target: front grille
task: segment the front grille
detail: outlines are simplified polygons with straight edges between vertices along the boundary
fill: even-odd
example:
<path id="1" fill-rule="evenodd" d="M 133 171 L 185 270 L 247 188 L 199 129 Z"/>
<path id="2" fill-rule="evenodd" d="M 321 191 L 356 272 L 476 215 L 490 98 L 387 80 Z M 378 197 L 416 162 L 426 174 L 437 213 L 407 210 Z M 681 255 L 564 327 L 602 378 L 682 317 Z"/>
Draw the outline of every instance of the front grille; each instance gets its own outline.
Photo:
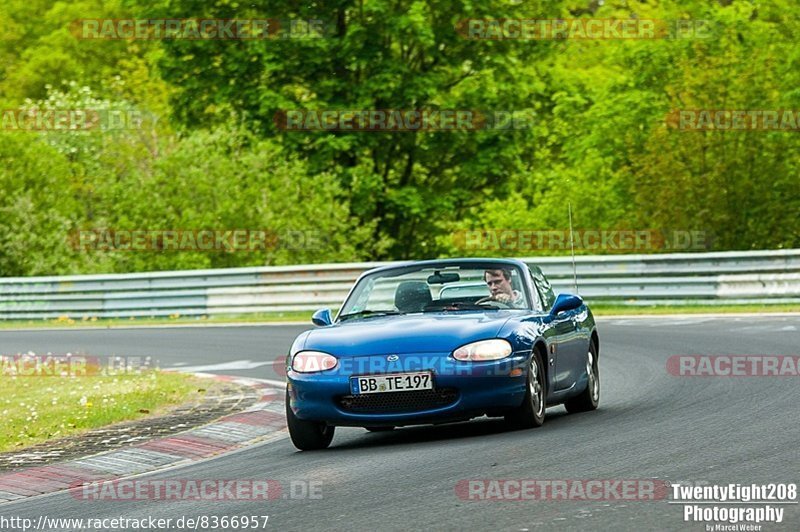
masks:
<path id="1" fill-rule="evenodd" d="M 454 403 L 458 397 L 457 389 L 450 388 L 443 388 L 436 390 L 421 390 L 398 392 L 355 395 L 346 395 L 339 398 L 338 402 L 342 409 L 353 412 L 364 413 L 396 413 L 428 410 L 443 407 Z"/>

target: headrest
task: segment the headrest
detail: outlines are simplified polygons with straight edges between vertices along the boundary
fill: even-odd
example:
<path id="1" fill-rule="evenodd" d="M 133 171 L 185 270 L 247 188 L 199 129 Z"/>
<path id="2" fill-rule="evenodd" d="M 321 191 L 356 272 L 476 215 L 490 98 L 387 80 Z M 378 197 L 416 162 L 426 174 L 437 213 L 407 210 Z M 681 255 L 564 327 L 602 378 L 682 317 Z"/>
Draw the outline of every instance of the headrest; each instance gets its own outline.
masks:
<path id="1" fill-rule="evenodd" d="M 403 281 L 397 287 L 394 300 L 396 308 L 400 311 L 405 313 L 420 312 L 433 301 L 430 290 L 427 284 L 423 281 Z"/>

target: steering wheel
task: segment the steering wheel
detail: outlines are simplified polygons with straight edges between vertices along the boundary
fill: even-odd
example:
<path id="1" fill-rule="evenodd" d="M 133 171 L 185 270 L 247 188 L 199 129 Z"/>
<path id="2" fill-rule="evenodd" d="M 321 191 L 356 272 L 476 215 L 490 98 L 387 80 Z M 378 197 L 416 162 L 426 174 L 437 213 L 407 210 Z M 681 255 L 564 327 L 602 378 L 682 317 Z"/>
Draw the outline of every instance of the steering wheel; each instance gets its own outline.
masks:
<path id="1" fill-rule="evenodd" d="M 479 305 L 487 303 L 491 303 L 497 305 L 503 305 L 498 308 L 506 308 L 510 309 L 515 307 L 508 303 L 499 301 L 494 299 L 490 296 L 487 296 L 475 301 L 475 304 Z"/>

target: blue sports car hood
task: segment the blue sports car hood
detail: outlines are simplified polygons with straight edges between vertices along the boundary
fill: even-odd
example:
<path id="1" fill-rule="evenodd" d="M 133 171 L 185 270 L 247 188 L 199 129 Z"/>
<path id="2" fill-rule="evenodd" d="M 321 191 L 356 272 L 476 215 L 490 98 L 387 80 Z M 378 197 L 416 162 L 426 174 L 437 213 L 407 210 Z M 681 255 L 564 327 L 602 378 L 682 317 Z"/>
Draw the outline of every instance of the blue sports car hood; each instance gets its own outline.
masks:
<path id="1" fill-rule="evenodd" d="M 494 311 L 483 313 L 445 313 L 380 317 L 349 321 L 310 331 L 306 339 L 304 349 L 322 351 L 338 356 L 358 356 L 400 353 L 420 353 L 449 352 L 460 346 L 473 341 L 497 337 L 503 325 L 517 313 L 506 311 Z"/>

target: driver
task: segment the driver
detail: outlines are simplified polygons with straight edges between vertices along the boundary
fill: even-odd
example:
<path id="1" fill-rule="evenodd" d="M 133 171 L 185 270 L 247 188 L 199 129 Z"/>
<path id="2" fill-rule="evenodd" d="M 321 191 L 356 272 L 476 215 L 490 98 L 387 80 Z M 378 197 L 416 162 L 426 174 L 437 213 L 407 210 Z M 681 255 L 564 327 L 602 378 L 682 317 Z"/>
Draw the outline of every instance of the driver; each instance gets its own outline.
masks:
<path id="1" fill-rule="evenodd" d="M 513 289 L 511 283 L 512 274 L 510 269 L 491 269 L 484 272 L 484 279 L 490 290 L 491 296 L 485 299 L 501 302 L 516 307 L 520 307 L 524 306 L 524 297 L 522 293 Z"/>

